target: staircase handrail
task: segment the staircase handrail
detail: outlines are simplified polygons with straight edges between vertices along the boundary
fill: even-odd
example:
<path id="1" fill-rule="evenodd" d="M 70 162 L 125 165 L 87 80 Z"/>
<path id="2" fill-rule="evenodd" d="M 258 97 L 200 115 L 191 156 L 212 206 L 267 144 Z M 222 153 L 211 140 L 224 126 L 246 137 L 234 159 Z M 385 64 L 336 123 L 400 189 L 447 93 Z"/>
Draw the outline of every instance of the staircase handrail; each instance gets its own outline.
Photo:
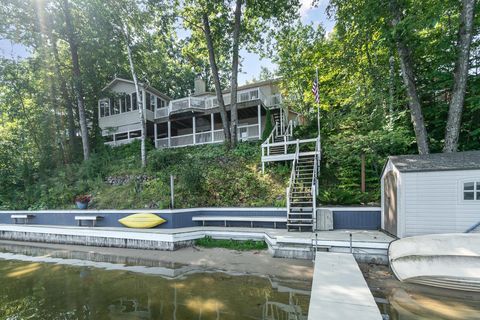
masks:
<path id="1" fill-rule="evenodd" d="M 287 218 L 290 211 L 290 200 L 291 190 L 293 186 L 295 183 L 295 175 L 296 165 L 298 161 L 299 155 L 299 141 L 297 138 L 296 143 L 296 149 L 294 157 L 292 163 L 292 168 L 290 177 L 289 181 L 289 185 L 286 190 L 287 213 Z"/>
<path id="2" fill-rule="evenodd" d="M 312 205 L 312 225 L 314 231 L 316 228 L 316 200 L 318 193 L 319 190 L 318 185 L 318 169 L 320 157 L 320 136 L 317 136 L 316 140 L 315 149 L 313 168 L 313 172 L 311 185 Z"/>

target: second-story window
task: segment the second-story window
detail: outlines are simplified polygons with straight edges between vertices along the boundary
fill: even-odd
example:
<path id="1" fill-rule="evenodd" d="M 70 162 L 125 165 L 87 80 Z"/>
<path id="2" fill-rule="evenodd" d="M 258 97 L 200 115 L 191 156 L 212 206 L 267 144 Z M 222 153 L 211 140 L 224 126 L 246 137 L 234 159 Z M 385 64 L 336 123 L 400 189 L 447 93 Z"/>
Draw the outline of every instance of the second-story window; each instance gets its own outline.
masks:
<path id="1" fill-rule="evenodd" d="M 128 93 L 125 97 L 126 103 L 126 111 L 129 112 L 132 110 L 131 107 L 132 103 L 131 105 L 131 97 Z"/>
<path id="2" fill-rule="evenodd" d="M 109 105 L 108 101 L 104 101 L 100 102 L 100 117 L 102 117 L 109 116 L 110 114 Z"/>
<path id="3" fill-rule="evenodd" d="M 165 106 L 165 101 L 157 97 L 157 109 L 164 108 Z"/>
<path id="4" fill-rule="evenodd" d="M 138 108 L 137 97 L 137 93 L 135 92 L 133 93 L 132 94 L 132 110 L 137 110 Z"/>
<path id="5" fill-rule="evenodd" d="M 119 114 L 120 110 L 120 106 L 119 104 L 120 100 L 117 98 L 112 98 L 110 99 L 111 115 L 118 114 Z"/>
<path id="6" fill-rule="evenodd" d="M 154 95 L 150 95 L 150 100 L 147 100 L 147 104 L 149 104 L 149 110 L 153 111 L 155 110 L 155 106 L 156 98 Z"/>
<path id="7" fill-rule="evenodd" d="M 121 107 L 121 111 L 122 113 L 126 112 L 126 95 L 125 95 L 120 99 Z"/>

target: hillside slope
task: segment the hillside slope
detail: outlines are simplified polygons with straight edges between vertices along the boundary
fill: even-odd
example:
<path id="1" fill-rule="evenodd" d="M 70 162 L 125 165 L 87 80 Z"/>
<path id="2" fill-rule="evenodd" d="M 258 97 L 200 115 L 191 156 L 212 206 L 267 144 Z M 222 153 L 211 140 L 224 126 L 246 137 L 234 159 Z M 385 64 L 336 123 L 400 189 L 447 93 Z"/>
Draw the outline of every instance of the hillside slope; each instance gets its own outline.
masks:
<path id="1" fill-rule="evenodd" d="M 285 206 L 285 188 L 288 182 L 289 167 L 275 166 L 264 175 L 261 173 L 260 148 L 258 143 L 242 143 L 235 150 L 227 151 L 223 145 L 212 145 L 148 151 L 148 167 L 143 171 L 140 166 L 139 151 L 139 142 L 115 148 L 107 148 L 94 154 L 89 160 L 80 164 L 69 165 L 60 170 L 52 171 L 48 176 L 40 177 L 23 192 L 17 192 L 11 197 L 2 199 L 1 207 L 5 209 L 61 209 L 74 207 L 73 198 L 80 194 L 89 194 L 93 197 L 89 208 L 105 209 L 110 208 L 118 209 L 137 208 L 168 208 L 170 199 L 170 174 L 175 176 L 175 208 L 233 206 Z"/>

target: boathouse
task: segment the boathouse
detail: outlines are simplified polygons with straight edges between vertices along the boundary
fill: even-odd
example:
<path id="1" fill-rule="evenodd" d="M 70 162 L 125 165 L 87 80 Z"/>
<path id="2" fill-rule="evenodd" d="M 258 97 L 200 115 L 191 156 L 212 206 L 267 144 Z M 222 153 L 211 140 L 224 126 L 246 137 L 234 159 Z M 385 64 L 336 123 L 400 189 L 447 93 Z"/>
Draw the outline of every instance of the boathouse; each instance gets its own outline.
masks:
<path id="1" fill-rule="evenodd" d="M 404 237 L 424 234 L 470 232 L 480 231 L 480 151 L 467 151 L 469 152 L 445 153 L 422 155 L 405 155 L 389 157 L 382 174 L 381 182 L 382 228 L 386 231 L 398 237 Z"/>

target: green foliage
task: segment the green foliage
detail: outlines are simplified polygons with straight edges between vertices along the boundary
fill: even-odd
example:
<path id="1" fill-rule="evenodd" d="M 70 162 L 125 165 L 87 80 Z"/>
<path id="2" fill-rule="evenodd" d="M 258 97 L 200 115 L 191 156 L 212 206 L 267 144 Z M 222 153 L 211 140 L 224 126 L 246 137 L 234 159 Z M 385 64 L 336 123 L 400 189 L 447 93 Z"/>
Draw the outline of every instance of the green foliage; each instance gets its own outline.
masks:
<path id="1" fill-rule="evenodd" d="M 199 239 L 195 240 L 195 245 L 202 247 L 209 248 L 224 248 L 234 250 L 244 251 L 251 250 L 264 250 L 268 248 L 268 247 L 265 241 L 255 241 L 251 240 L 241 241 L 230 239 L 214 239 L 209 236 Z"/>
<path id="2" fill-rule="evenodd" d="M 14 185 L 14 190 L 0 190 L 0 205 L 6 209 L 31 209 L 74 208 L 74 196 L 81 194 L 92 194 L 91 208 L 114 208 L 118 209 L 137 208 L 168 208 L 170 200 L 170 175 L 175 175 L 175 207 L 180 208 L 206 206 L 218 207 L 225 206 L 285 206 L 284 193 L 289 172 L 272 170 L 265 175 L 261 174 L 259 166 L 260 160 L 260 149 L 258 143 L 243 142 L 231 151 L 220 145 L 213 145 L 148 151 L 149 166 L 145 172 L 140 167 L 140 158 L 132 145 L 125 145 L 114 148 L 106 148 L 101 152 L 94 153 L 90 159 L 79 164 L 72 164 L 56 170 L 49 175 L 39 177 L 28 183 L 27 188 Z M 124 180 L 119 184 L 110 184 L 108 178 Z"/>
<path id="3" fill-rule="evenodd" d="M 266 117 L 264 130 L 262 134 L 262 141 L 265 141 L 268 137 L 272 131 L 273 129 L 272 119 L 270 109 L 267 109 L 266 113 Z"/>

